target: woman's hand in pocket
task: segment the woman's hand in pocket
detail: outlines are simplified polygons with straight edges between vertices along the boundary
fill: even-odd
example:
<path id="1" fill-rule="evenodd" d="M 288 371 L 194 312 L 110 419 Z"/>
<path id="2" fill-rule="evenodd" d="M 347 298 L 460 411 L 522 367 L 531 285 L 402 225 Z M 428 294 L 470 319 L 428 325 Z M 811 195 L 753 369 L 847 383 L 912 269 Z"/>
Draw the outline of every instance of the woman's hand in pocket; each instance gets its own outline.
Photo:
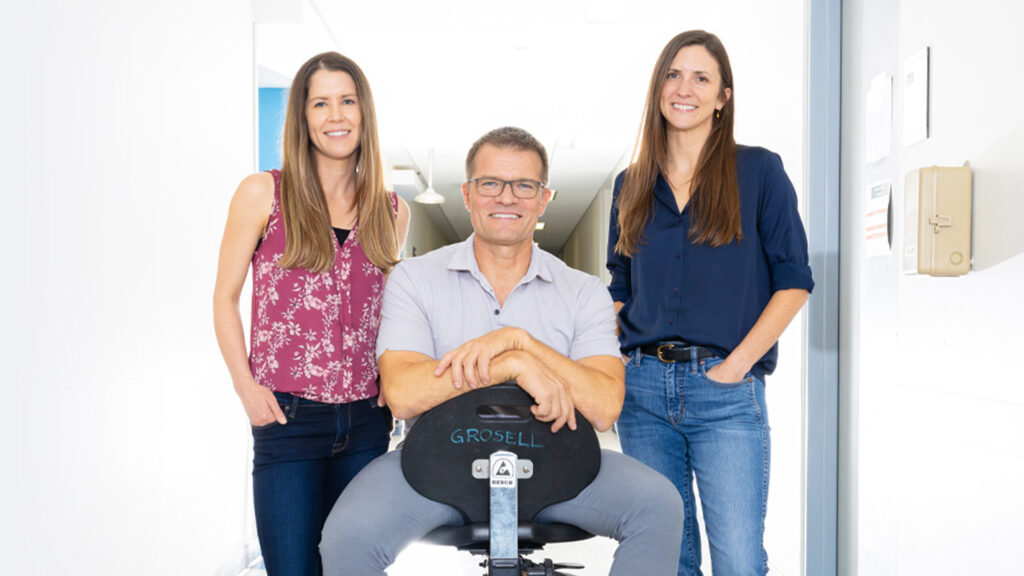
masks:
<path id="1" fill-rule="evenodd" d="M 237 390 L 248 418 L 252 426 L 262 426 L 276 421 L 283 425 L 287 424 L 287 420 L 280 407 L 277 400 L 272 391 L 253 382 Z"/>
<path id="2" fill-rule="evenodd" d="M 706 371 L 707 378 L 715 382 L 726 384 L 739 383 L 746 377 L 747 371 L 745 370 L 730 369 L 726 361 L 717 364 Z"/>

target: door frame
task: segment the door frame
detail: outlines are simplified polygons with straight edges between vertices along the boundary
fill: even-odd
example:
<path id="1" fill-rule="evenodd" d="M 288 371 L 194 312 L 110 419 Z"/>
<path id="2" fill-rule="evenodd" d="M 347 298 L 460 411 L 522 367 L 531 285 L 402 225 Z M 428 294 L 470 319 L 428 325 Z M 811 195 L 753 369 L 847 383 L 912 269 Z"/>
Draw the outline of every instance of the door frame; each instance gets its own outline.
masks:
<path id="1" fill-rule="evenodd" d="M 807 362 L 805 379 L 805 511 L 804 524 L 805 560 L 803 574 L 833 576 L 837 574 L 838 511 L 839 317 L 840 129 L 842 0 L 809 0 L 807 4 L 807 105 L 805 109 L 806 174 L 809 193 L 807 217 L 810 260 L 816 284 L 809 301 L 805 347 Z"/>

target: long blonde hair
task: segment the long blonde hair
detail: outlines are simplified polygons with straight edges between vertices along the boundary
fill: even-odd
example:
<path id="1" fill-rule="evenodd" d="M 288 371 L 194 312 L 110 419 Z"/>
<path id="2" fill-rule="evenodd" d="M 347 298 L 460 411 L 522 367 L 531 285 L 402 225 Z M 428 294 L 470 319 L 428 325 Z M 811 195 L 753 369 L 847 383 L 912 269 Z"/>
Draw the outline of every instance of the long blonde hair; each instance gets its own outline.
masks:
<path id="1" fill-rule="evenodd" d="M 731 65 L 723 44 L 714 34 L 700 30 L 691 30 L 677 35 L 664 48 L 655 66 L 650 82 L 635 162 L 628 167 L 618 199 L 620 236 L 614 250 L 617 254 L 632 257 L 643 242 L 643 229 L 651 214 L 654 186 L 659 173 L 666 173 L 668 156 L 666 122 L 660 111 L 660 95 L 672 61 L 681 48 L 692 45 L 704 46 L 717 62 L 721 76 L 721 97 L 727 88 L 734 93 Z M 692 216 L 689 239 L 698 244 L 705 243 L 715 248 L 742 239 L 738 182 L 735 160 L 734 121 L 734 98 L 730 97 L 712 123 L 711 131 L 701 151 L 691 188 L 693 192 L 689 201 Z"/>
<path id="2" fill-rule="evenodd" d="M 320 185 L 309 136 L 305 110 L 310 80 L 319 69 L 346 72 L 354 80 L 361 114 L 357 168 L 356 198 L 358 223 L 358 240 L 368 260 L 386 273 L 397 263 L 399 251 L 395 213 L 383 181 L 383 169 L 372 93 L 365 75 L 354 61 L 336 52 L 326 52 L 309 59 L 297 72 L 291 86 L 284 128 L 280 198 L 286 234 L 286 249 L 277 264 L 283 268 L 304 268 L 316 272 L 325 272 L 333 266 L 335 252 L 328 207 Z"/>

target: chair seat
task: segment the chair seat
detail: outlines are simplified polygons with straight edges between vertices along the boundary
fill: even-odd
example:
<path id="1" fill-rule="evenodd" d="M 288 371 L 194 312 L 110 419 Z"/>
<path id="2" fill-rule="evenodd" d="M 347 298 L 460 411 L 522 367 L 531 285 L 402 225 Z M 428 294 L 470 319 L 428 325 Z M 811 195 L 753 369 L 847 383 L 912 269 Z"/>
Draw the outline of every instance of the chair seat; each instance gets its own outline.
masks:
<path id="1" fill-rule="evenodd" d="M 520 522 L 518 526 L 519 548 L 525 550 L 537 550 L 542 548 L 545 544 L 576 541 L 590 538 L 594 535 L 575 526 L 560 523 L 540 524 Z M 489 541 L 489 523 L 474 523 L 460 526 L 443 526 L 435 529 L 421 539 L 425 542 L 438 545 L 455 546 L 463 550 L 487 550 Z"/>

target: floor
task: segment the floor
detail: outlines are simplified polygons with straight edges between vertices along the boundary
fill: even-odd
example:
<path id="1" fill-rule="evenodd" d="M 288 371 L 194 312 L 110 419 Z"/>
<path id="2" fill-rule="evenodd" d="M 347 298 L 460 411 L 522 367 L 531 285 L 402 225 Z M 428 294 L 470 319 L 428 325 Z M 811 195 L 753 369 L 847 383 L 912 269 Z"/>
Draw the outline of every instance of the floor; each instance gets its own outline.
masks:
<path id="1" fill-rule="evenodd" d="M 400 553 L 395 563 L 386 573 L 390 576 L 480 576 L 486 573 L 479 565 L 481 558 L 450 548 L 417 543 L 410 546 Z M 565 574 L 576 576 L 606 576 L 610 568 L 616 543 L 609 538 L 596 537 L 585 541 L 563 544 L 553 544 L 529 557 L 537 563 L 549 557 L 556 562 L 567 562 L 585 564 L 585 569 L 569 571 Z M 613 432 L 598 434 L 603 449 L 620 450 L 617 438 Z M 267 576 L 260 559 L 249 568 L 239 576 Z"/>
<path id="2" fill-rule="evenodd" d="M 480 563 L 481 558 L 454 549 L 422 544 L 413 544 L 400 554 L 395 564 L 386 571 L 389 576 L 477 576 L 486 574 Z M 551 545 L 529 557 L 537 563 L 548 557 L 557 562 L 572 562 L 586 565 L 584 569 L 567 571 L 566 574 L 581 576 L 606 576 L 609 571 L 615 546 L 614 541 L 599 536 L 587 541 L 575 543 Z M 266 576 L 261 562 L 257 562 L 253 567 L 243 572 L 241 576 Z"/>

